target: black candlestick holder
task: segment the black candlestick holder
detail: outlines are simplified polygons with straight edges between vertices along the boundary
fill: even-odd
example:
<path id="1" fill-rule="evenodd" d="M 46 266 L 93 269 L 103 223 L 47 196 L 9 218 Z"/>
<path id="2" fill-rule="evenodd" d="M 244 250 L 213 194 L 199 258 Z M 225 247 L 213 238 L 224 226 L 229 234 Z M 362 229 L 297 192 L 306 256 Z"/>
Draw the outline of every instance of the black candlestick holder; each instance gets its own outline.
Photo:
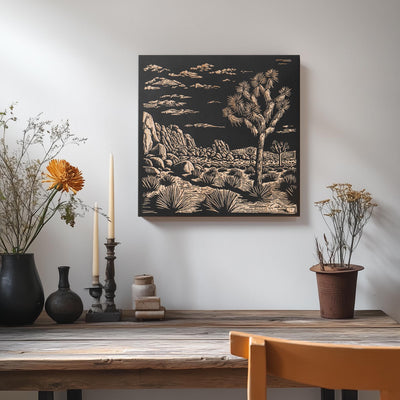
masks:
<path id="1" fill-rule="evenodd" d="M 89 292 L 90 296 L 93 298 L 93 302 L 91 307 L 89 311 L 89 313 L 99 313 L 103 312 L 103 311 L 100 299 L 102 295 L 103 287 L 104 286 L 99 283 L 98 284 L 94 284 L 90 287 L 86 288 Z"/>
<path id="2" fill-rule="evenodd" d="M 89 294 L 94 298 L 94 302 L 91 308 L 86 315 L 86 322 L 115 322 L 121 320 L 121 312 L 117 310 L 114 301 L 116 288 L 114 260 L 116 259 L 115 252 L 115 248 L 119 243 L 113 238 L 108 238 L 105 244 L 107 250 L 106 261 L 107 259 L 106 270 L 106 278 L 104 286 L 100 284 L 89 287 Z M 104 288 L 106 302 L 102 308 L 100 299 Z"/>

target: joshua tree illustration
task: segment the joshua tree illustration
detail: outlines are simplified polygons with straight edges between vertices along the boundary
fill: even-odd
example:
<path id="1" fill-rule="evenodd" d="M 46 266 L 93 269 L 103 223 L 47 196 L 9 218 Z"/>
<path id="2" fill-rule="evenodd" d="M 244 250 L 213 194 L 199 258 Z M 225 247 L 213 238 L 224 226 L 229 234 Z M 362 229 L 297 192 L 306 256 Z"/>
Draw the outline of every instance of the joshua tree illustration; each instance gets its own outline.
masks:
<path id="1" fill-rule="evenodd" d="M 271 147 L 271 151 L 277 154 L 279 158 L 279 167 L 283 166 L 282 165 L 282 156 L 289 148 L 289 146 L 287 142 L 281 142 L 283 141 L 277 142 L 279 141 L 275 140 L 272 143 Z"/>
<path id="2" fill-rule="evenodd" d="M 287 87 L 282 87 L 279 91 L 279 93 L 274 99 L 271 94 L 274 84 L 278 82 L 278 71 L 273 68 L 264 73 L 257 73 L 249 82 L 245 81 L 238 84 L 234 95 L 228 96 L 227 103 L 227 107 L 223 109 L 223 114 L 230 122 L 234 126 L 238 126 L 245 125 L 258 140 L 256 159 L 256 164 L 255 185 L 262 185 L 264 150 L 265 138 L 275 131 L 276 125 L 290 106 L 289 96 L 291 95 L 291 89 Z"/>

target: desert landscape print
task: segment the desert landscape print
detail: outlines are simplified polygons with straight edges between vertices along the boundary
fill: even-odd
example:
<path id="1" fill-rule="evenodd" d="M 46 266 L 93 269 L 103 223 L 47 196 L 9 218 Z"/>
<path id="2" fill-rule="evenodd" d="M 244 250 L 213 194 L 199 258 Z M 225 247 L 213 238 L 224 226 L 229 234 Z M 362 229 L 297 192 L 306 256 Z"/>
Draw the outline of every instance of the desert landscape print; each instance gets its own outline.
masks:
<path id="1" fill-rule="evenodd" d="M 151 56 L 139 56 L 139 216 L 300 216 L 300 83 L 300 56 Z"/>

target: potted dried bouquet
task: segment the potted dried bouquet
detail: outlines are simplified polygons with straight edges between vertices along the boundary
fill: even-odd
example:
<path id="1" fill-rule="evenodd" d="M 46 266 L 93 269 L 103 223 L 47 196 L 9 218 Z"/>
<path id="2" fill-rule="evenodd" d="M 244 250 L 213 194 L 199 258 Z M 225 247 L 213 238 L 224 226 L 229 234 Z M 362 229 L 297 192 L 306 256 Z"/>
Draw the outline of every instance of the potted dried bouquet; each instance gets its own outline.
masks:
<path id="1" fill-rule="evenodd" d="M 83 188 L 84 180 L 79 170 L 64 160 L 55 159 L 67 144 L 80 144 L 83 140 L 70 133 L 69 123 L 54 124 L 50 121 L 43 121 L 40 115 L 30 119 L 20 135 L 10 128 L 15 126 L 17 120 L 13 105 L 0 112 L 0 324 L 26 324 L 33 323 L 43 309 L 44 297 L 41 283 L 32 253 L 26 253 L 45 225 L 58 213 L 67 224 L 74 226 L 77 210 L 83 205 L 74 195 Z"/>
<path id="2" fill-rule="evenodd" d="M 355 295 L 358 271 L 365 269 L 361 266 L 352 264 L 353 253 L 360 241 L 365 226 L 372 214 L 373 210 L 377 205 L 373 201 L 371 195 L 364 189 L 358 191 L 354 189 L 351 184 L 346 183 L 342 184 L 334 184 L 328 187 L 331 191 L 331 198 L 315 202 L 315 205 L 319 210 L 328 228 L 328 234 L 324 234 L 322 243 L 316 238 L 316 250 L 319 263 L 309 269 L 316 272 L 321 314 L 322 318 L 352 318 L 354 314 Z"/>

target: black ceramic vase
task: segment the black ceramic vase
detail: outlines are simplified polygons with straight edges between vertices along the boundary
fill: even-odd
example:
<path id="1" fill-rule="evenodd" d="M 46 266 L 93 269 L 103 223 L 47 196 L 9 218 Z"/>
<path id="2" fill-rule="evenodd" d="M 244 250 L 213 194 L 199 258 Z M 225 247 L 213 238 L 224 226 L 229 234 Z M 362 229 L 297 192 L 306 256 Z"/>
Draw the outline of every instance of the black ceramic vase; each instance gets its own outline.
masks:
<path id="1" fill-rule="evenodd" d="M 59 266 L 59 279 L 58 290 L 48 296 L 45 305 L 46 312 L 52 319 L 58 323 L 72 323 L 78 319 L 82 313 L 83 309 L 83 304 L 81 298 L 74 292 L 70 289 L 69 280 L 69 266 Z"/>
<path id="2" fill-rule="evenodd" d="M 2 254 L 0 257 L 0 324 L 11 325 L 17 325 L 32 324 L 37 318 L 43 309 L 44 299 L 43 288 L 41 282 L 35 263 L 33 254 Z"/>

